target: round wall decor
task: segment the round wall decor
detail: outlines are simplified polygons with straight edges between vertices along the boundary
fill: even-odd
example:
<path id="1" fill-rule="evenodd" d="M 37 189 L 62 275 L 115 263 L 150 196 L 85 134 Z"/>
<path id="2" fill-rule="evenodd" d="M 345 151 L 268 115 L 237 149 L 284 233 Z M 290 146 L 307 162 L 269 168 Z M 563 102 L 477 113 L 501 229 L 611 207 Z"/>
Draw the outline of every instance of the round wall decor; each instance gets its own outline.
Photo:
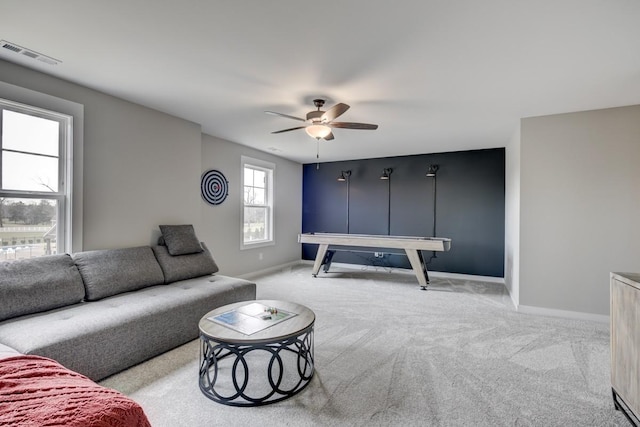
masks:
<path id="1" fill-rule="evenodd" d="M 228 182 L 224 174 L 217 170 L 209 170 L 202 175 L 201 182 L 201 194 L 203 199 L 208 203 L 212 205 L 219 205 L 225 200 L 228 195 Z"/>

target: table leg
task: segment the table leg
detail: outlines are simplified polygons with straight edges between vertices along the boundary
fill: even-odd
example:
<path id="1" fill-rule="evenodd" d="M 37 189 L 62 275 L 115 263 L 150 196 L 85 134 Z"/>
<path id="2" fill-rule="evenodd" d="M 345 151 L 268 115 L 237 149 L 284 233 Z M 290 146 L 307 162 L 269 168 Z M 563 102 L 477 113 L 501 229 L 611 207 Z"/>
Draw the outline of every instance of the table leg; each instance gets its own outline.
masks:
<path id="1" fill-rule="evenodd" d="M 333 250 L 327 250 L 325 258 L 323 261 L 324 266 L 322 270 L 326 273 L 329 271 L 333 257 L 337 251 Z"/>
<path id="2" fill-rule="evenodd" d="M 310 383 L 314 374 L 314 325 L 312 324 L 296 336 L 264 343 L 241 344 L 216 341 L 212 338 L 200 334 L 201 348 L 199 378 L 199 386 L 203 394 L 211 400 L 225 405 L 246 407 L 251 406 L 259 406 L 279 402 L 300 392 Z M 266 371 L 260 371 L 266 367 Z"/>
<path id="3" fill-rule="evenodd" d="M 423 261 L 419 255 L 416 249 L 405 249 L 408 258 L 420 285 L 423 290 L 427 290 L 426 289 L 429 283 L 425 271 L 426 269 Z"/>
<path id="4" fill-rule="evenodd" d="M 329 245 L 327 244 L 319 244 L 318 249 L 313 268 L 312 274 L 315 278 L 316 277 L 319 271 L 325 256 L 327 250 Z"/>

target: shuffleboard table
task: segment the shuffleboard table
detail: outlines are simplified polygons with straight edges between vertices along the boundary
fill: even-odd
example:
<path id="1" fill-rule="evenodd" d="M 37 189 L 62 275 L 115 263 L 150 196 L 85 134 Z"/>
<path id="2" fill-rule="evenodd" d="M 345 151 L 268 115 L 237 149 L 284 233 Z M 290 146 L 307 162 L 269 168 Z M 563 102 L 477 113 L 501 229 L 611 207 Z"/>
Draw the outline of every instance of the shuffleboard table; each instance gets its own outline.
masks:
<path id="1" fill-rule="evenodd" d="M 378 248 L 403 249 L 414 271 L 422 289 L 426 289 L 429 283 L 428 272 L 421 251 L 448 251 L 451 246 L 451 239 L 434 237 L 393 236 L 387 235 L 346 234 L 334 233 L 303 233 L 298 235 L 298 243 L 319 244 L 313 268 L 312 274 L 315 278 L 323 264 L 330 264 L 333 254 L 330 250 L 327 255 L 330 246 L 340 246 Z"/>

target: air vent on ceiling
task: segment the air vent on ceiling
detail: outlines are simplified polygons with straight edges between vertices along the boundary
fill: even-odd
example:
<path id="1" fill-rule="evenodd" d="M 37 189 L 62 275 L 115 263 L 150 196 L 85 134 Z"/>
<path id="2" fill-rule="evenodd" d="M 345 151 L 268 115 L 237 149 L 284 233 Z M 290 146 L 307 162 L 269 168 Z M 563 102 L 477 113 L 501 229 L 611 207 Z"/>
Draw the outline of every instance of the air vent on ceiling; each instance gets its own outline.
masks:
<path id="1" fill-rule="evenodd" d="M 39 53 L 29 49 L 24 48 L 14 43 L 9 42 L 5 40 L 0 40 L 0 47 L 16 54 L 20 54 L 32 59 L 35 59 L 50 65 L 56 65 L 62 62 L 62 61 L 53 58 Z"/>

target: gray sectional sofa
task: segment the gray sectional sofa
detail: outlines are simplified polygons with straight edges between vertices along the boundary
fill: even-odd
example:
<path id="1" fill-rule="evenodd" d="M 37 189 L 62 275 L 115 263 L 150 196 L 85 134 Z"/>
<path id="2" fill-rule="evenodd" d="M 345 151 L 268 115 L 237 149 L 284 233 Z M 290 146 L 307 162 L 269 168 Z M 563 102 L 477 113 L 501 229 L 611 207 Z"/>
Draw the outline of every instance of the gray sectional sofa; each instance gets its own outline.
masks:
<path id="1" fill-rule="evenodd" d="M 0 263 L 0 358 L 16 352 L 43 356 L 56 360 L 68 368 L 97 381 L 198 337 L 198 322 L 206 312 L 229 303 L 256 299 L 256 284 L 249 281 L 215 274 L 219 269 L 204 243 L 184 250 L 168 243 L 164 245 L 93 251 L 48 256 L 19 261 Z"/>

